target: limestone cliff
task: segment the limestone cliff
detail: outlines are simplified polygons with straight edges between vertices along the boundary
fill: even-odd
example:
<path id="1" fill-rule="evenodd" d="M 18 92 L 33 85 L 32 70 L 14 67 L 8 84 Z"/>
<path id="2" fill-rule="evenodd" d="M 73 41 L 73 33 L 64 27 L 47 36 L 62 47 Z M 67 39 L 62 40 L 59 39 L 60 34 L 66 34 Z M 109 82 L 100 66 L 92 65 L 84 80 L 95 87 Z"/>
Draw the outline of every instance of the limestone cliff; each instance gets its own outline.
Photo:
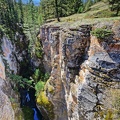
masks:
<path id="1" fill-rule="evenodd" d="M 93 25 L 81 25 L 76 28 L 63 27 L 51 25 L 52 26 L 46 25 L 42 26 L 40 30 L 40 38 L 43 48 L 44 53 L 44 57 L 43 62 L 44 62 L 44 66 L 47 72 L 51 73 L 49 80 L 49 84 L 52 88 L 52 93 L 50 89 L 49 91 L 49 86 L 46 89 L 46 94 L 54 106 L 54 113 L 55 117 L 54 120 L 102 120 L 107 119 L 105 120 L 111 119 L 118 120 L 119 116 L 119 111 L 120 105 L 118 104 L 120 100 L 119 96 L 120 94 L 119 86 L 120 78 L 120 22 L 116 21 L 112 22 L 97 23 Z M 98 28 L 103 28 L 112 30 L 112 34 L 108 36 L 101 40 L 91 34 L 91 31 Z"/>
<path id="2" fill-rule="evenodd" d="M 25 41 L 25 36 L 20 34 L 16 32 L 15 39 L 17 41 L 13 42 L 12 41 L 11 39 L 10 41 L 6 35 L 4 35 L 0 38 L 1 42 L 0 47 L 0 120 L 22 120 L 24 119 L 23 116 L 20 106 L 20 97 L 18 92 L 13 90 L 13 89 L 16 85 L 16 83 L 15 83 L 11 80 L 10 79 L 8 74 L 13 74 L 11 73 L 17 74 L 24 73 L 24 69 L 22 67 L 22 62 L 26 62 L 25 59 L 27 56 L 28 55 L 27 52 L 28 48 L 27 50 L 28 41 L 26 39 Z M 22 68 L 22 72 L 21 70 Z"/>

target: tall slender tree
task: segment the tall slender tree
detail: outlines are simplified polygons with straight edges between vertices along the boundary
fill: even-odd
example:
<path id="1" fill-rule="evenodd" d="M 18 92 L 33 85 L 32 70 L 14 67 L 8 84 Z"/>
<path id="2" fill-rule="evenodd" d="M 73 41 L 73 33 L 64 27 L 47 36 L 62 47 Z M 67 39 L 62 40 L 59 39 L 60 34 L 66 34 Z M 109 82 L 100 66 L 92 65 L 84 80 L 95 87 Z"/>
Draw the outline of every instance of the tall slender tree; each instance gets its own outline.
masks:
<path id="1" fill-rule="evenodd" d="M 58 7 L 58 0 L 55 0 L 55 4 L 56 16 L 58 22 L 60 22 L 59 14 Z"/>
<path id="2" fill-rule="evenodd" d="M 23 25 L 24 19 L 23 21 L 24 16 L 23 9 L 23 5 L 22 0 L 18 0 L 19 7 L 20 11 L 20 21 Z"/>
<path id="3" fill-rule="evenodd" d="M 120 9 L 120 1 L 118 0 L 108 0 L 109 2 L 109 6 L 110 4 L 111 11 L 116 11 L 116 16 L 118 16 Z"/>

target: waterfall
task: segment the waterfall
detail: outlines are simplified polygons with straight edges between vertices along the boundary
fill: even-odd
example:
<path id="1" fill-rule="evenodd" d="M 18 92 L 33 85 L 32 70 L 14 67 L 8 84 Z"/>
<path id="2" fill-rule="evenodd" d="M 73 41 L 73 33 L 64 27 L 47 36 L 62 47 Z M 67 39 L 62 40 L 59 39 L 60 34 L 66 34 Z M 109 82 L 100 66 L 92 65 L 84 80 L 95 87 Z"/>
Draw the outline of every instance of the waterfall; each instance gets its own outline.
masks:
<path id="1" fill-rule="evenodd" d="M 28 103 L 30 100 L 29 92 L 28 94 L 27 92 L 26 99 Z"/>
<path id="2" fill-rule="evenodd" d="M 36 109 L 37 108 L 32 108 L 34 112 L 34 120 L 41 120 L 38 118 L 38 114 L 36 113 L 38 113 Z"/>
<path id="3" fill-rule="evenodd" d="M 33 120 L 42 120 L 42 116 L 36 105 L 35 98 L 33 97 L 34 95 L 33 94 L 33 90 L 29 90 L 29 92 L 27 89 L 23 89 L 23 87 L 20 91 L 21 99 L 21 107 L 26 106 L 27 106 L 32 109 L 34 113 L 33 118 Z"/>
<path id="4" fill-rule="evenodd" d="M 7 62 L 9 66 L 10 70 L 11 70 L 15 73 L 17 73 L 17 63 L 14 56 L 13 57 L 12 53 L 15 52 L 15 48 L 12 44 L 10 40 L 7 39 L 9 38 L 3 37 L 2 42 L 2 49 L 4 57 L 4 58 Z"/>

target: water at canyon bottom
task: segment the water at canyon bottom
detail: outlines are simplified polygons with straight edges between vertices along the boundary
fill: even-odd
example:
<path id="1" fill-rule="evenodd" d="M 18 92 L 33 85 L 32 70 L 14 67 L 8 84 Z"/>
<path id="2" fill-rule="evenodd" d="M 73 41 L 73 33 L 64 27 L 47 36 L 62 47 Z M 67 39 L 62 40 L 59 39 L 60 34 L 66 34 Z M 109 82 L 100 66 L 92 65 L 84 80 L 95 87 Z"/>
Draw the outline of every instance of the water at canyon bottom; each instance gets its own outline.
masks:
<path id="1" fill-rule="evenodd" d="M 36 105 L 35 96 L 35 90 L 34 89 L 30 89 L 29 91 L 25 89 L 21 88 L 23 89 L 20 89 L 21 103 L 21 107 L 25 107 L 24 106 L 31 108 L 33 111 L 33 120 L 43 120 L 43 118 L 39 110 Z"/>

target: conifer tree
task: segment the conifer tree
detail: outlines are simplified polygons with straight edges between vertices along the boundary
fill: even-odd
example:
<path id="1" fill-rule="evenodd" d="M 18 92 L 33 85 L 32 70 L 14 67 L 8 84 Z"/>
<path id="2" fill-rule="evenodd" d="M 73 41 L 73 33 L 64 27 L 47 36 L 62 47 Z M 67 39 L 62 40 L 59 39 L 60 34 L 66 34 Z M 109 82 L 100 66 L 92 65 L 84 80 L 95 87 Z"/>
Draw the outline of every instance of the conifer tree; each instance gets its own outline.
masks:
<path id="1" fill-rule="evenodd" d="M 110 4 L 111 11 L 116 11 L 116 16 L 118 16 L 120 9 L 120 1 L 118 0 L 108 0 L 109 2 L 109 6 Z"/>
<path id="2" fill-rule="evenodd" d="M 58 11 L 59 13 L 58 8 L 58 0 L 55 0 L 55 4 L 56 16 L 58 22 L 60 22 L 59 15 Z"/>
<path id="3" fill-rule="evenodd" d="M 20 21 L 23 25 L 24 19 L 23 21 L 24 16 L 23 11 L 23 5 L 22 0 L 18 0 L 19 7 L 20 11 Z"/>

